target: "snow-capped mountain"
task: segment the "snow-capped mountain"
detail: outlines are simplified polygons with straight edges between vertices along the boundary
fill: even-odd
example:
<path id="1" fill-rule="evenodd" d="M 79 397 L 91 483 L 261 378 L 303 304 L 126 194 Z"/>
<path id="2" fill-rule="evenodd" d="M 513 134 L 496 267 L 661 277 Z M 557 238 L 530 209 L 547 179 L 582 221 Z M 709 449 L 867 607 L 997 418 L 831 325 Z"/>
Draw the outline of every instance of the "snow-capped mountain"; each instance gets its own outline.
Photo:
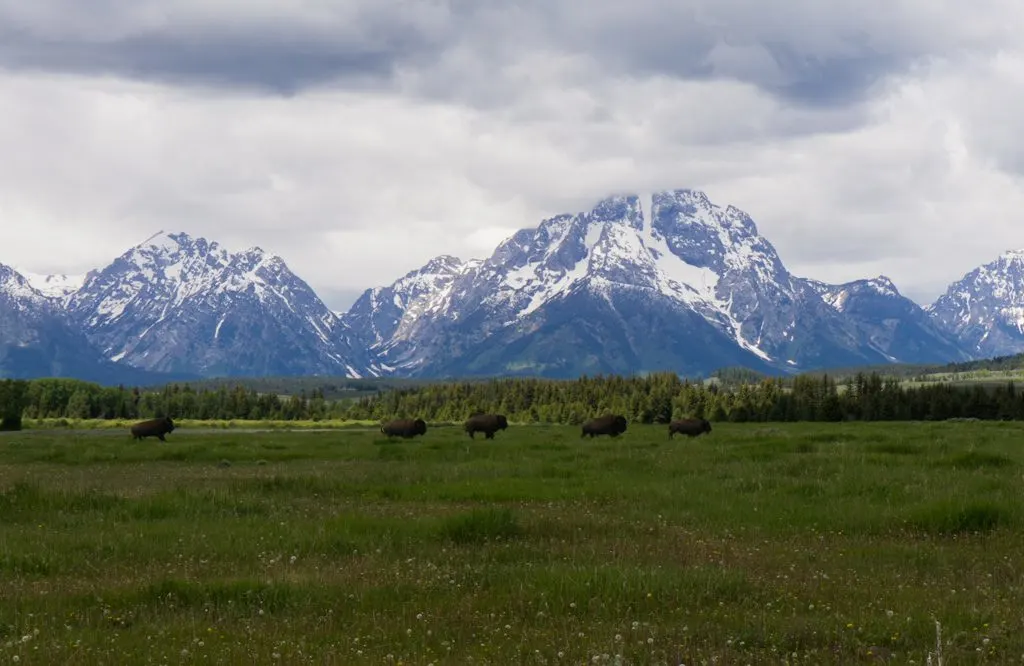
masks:
<path id="1" fill-rule="evenodd" d="M 749 215 L 732 206 L 720 207 L 694 189 L 608 197 L 589 211 L 554 216 L 505 240 L 489 258 L 464 261 L 443 254 L 388 286 L 368 289 L 344 315 L 332 311 L 276 256 L 254 247 L 236 254 L 211 241 L 181 233 L 159 233 L 125 252 L 109 265 L 80 277 L 27 275 L 0 265 L 0 376 L 75 376 L 103 381 L 161 382 L 152 373 L 177 373 L 181 376 L 312 375 L 443 377 L 516 374 L 554 377 L 667 370 L 702 375 L 726 366 L 744 366 L 768 373 L 903 362 L 936 363 L 1024 352 L 1024 251 L 1009 253 L 967 275 L 927 309 L 910 302 L 885 276 L 833 285 L 791 274 Z"/>
<path id="2" fill-rule="evenodd" d="M 65 299 L 79 289 L 85 281 L 86 275 L 68 275 L 64 274 L 46 275 L 15 268 L 32 287 L 32 288 L 47 298 L 58 300 Z"/>
<path id="3" fill-rule="evenodd" d="M 82 332 L 70 325 L 51 299 L 39 292 L 17 271 L 0 263 L 0 377 L 28 378 L 43 377 L 70 377 L 108 384 L 124 383 L 145 385 L 174 379 L 179 377 L 162 377 L 137 369 L 117 365 L 104 358 L 87 340 Z"/>
<path id="4" fill-rule="evenodd" d="M 959 344 L 953 335 L 941 328 L 922 307 L 902 295 L 888 277 L 881 275 L 876 278 L 857 280 L 837 285 L 833 285 L 810 279 L 806 280 L 822 297 L 824 301 L 854 321 L 871 345 L 894 362 L 913 363 L 937 363 L 966 360 L 971 357 Z"/>
<path id="5" fill-rule="evenodd" d="M 628 195 L 605 198 L 590 212 L 555 216 L 530 229 L 523 229 L 501 244 L 488 260 L 463 264 L 449 257 L 437 259 L 385 289 L 369 290 L 345 318 L 381 356 L 383 368 L 420 376 L 474 374 L 532 374 L 568 377 L 583 372 L 628 372 L 669 369 L 687 373 L 708 372 L 726 365 L 743 365 L 765 371 L 892 362 L 893 358 L 871 341 L 854 320 L 825 302 L 809 281 L 791 275 L 749 216 L 736 208 L 715 206 L 701 191 L 673 190 L 644 196 Z"/>
<path id="6" fill-rule="evenodd" d="M 950 288 L 926 309 L 940 327 L 951 332 L 973 358 L 983 358 L 1024 353 L 1024 249 L 1007 251 L 994 260 L 969 272 L 948 287 Z"/>
<path id="7" fill-rule="evenodd" d="M 192 372 L 205 376 L 272 375 L 338 375 L 361 376 L 368 365 L 365 350 L 352 344 L 349 328 L 332 313 L 307 284 L 291 272 L 283 260 L 256 247 L 234 254 L 214 242 L 180 233 L 159 233 L 122 254 L 104 269 L 90 272 L 81 287 L 66 300 L 66 311 L 107 358 L 137 367 L 164 372 Z"/>
<path id="8" fill-rule="evenodd" d="M 399 344 L 407 336 L 404 331 L 414 327 L 419 318 L 436 316 L 448 290 L 459 277 L 479 266 L 479 261 L 463 262 L 454 257 L 443 255 L 432 260 L 420 269 L 409 272 L 390 286 L 373 288 L 366 291 L 342 317 L 345 323 L 353 330 L 359 332 L 362 342 L 370 349 L 377 353 L 385 343 Z M 380 369 L 386 372 L 394 370 L 385 363 Z"/>

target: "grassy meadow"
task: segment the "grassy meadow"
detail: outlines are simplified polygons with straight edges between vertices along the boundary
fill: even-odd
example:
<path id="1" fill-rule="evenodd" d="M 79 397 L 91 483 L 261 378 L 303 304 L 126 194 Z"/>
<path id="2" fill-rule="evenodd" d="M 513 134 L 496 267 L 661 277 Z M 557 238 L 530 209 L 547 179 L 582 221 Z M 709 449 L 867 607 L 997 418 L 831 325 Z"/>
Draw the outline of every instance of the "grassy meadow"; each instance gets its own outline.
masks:
<path id="1" fill-rule="evenodd" d="M 709 437 L 668 439 L 665 426 L 634 425 L 619 439 L 580 440 L 578 427 L 522 426 L 472 441 L 455 426 L 432 428 L 423 439 L 389 441 L 372 428 L 249 432 L 236 428 L 180 427 L 163 442 L 134 442 L 120 429 L 36 429 L 0 435 L 0 663 L 39 664 L 786 664 L 929 663 L 945 665 L 1024 662 L 1024 423 L 949 423 L 717 424 Z"/>

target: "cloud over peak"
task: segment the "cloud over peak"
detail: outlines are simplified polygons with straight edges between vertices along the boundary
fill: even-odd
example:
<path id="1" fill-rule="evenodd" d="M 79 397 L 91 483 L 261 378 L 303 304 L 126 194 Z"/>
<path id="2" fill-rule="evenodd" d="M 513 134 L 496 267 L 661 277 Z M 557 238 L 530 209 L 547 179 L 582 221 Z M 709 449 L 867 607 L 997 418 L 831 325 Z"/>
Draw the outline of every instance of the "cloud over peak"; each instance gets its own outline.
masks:
<path id="1" fill-rule="evenodd" d="M 155 228 L 180 229 L 241 246 L 259 244 L 281 254 L 315 287 L 344 294 L 393 279 L 439 253 L 481 257 L 508 234 L 554 213 L 581 210 L 611 192 L 683 187 L 706 189 L 713 200 L 749 211 L 794 271 L 824 280 L 846 280 L 885 272 L 910 296 L 926 301 L 970 268 L 1024 242 L 1015 213 L 1023 202 L 1024 129 L 1016 111 L 1024 100 L 1024 52 L 1013 30 L 1024 23 L 1024 5 L 1002 1 L 791 2 L 776 6 L 750 0 L 616 2 L 415 0 L 298 1 L 100 0 L 0 0 L 0 150 L 24 157 L 0 165 L 0 246 L 31 259 L 20 263 L 37 272 L 79 272 L 108 260 Z"/>

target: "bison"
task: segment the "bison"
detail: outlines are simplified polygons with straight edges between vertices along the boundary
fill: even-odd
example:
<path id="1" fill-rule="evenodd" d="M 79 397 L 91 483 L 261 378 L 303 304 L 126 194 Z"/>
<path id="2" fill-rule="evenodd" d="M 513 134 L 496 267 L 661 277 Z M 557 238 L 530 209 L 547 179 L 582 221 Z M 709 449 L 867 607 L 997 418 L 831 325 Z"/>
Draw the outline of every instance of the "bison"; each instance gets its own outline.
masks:
<path id="1" fill-rule="evenodd" d="M 713 430 L 708 420 L 701 418 L 686 418 L 688 419 L 675 420 L 670 423 L 668 431 L 670 439 L 676 434 L 684 434 L 690 437 L 700 436 L 703 433 L 709 433 Z"/>
<path id="2" fill-rule="evenodd" d="M 388 422 L 382 425 L 380 429 L 382 433 L 390 438 L 396 436 L 408 439 L 415 437 L 417 435 L 425 435 L 427 429 L 426 422 L 422 419 L 396 419 Z"/>
<path id="3" fill-rule="evenodd" d="M 465 430 L 471 438 L 475 438 L 474 432 L 483 432 L 486 439 L 493 439 L 494 435 L 497 430 L 504 430 L 509 426 L 505 415 L 497 414 L 474 414 L 467 419 L 464 426 Z"/>
<path id="4" fill-rule="evenodd" d="M 161 417 L 137 423 L 130 428 L 130 432 L 134 440 L 140 440 L 149 436 L 155 436 L 161 441 L 166 441 L 164 435 L 173 431 L 175 427 L 170 417 Z"/>
<path id="5" fill-rule="evenodd" d="M 583 423 L 581 437 L 585 437 L 589 435 L 591 438 L 601 435 L 608 435 L 616 437 L 626 431 L 627 427 L 627 422 L 624 416 L 608 414 L 600 417 L 594 418 Z"/>
<path id="6" fill-rule="evenodd" d="M 0 419 L 0 431 L 18 431 L 22 430 L 22 416 L 5 416 Z"/>

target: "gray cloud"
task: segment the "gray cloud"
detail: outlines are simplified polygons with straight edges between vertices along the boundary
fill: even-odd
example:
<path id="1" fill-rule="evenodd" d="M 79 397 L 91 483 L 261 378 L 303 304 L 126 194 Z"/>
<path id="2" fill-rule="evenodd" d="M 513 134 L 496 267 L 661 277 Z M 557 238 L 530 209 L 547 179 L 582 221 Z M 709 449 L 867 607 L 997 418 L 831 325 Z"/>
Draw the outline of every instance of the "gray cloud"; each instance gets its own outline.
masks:
<path id="1" fill-rule="evenodd" d="M 48 42 L 0 32 L 0 61 L 7 69 L 49 71 L 80 74 L 107 74 L 144 80 L 219 86 L 225 85 L 257 88 L 280 94 L 294 94 L 309 86 L 344 79 L 348 85 L 368 85 L 389 75 L 402 54 L 395 50 L 332 44 L 312 45 L 302 40 L 281 35 L 247 36 L 222 35 L 210 36 L 154 34 L 137 36 L 100 44 L 77 42 Z"/>
<path id="2" fill-rule="evenodd" d="M 839 282 L 884 273 L 923 303 L 968 269 L 1024 242 L 1015 212 L 1023 206 L 1024 124 L 1014 112 L 1024 100 L 1024 58 L 1011 30 L 1024 21 L 1024 5 L 987 0 L 977 4 L 916 0 L 870 3 L 798 1 L 774 6 L 749 0 L 588 2 L 585 9 L 566 0 L 463 1 L 385 0 L 340 3 L 251 1 L 241 13 L 237 4 L 207 0 L 0 1 L 0 151 L 19 158 L 0 161 L 0 261 L 38 272 L 79 272 L 101 265 L 161 228 L 206 236 L 236 250 L 256 244 L 279 254 L 334 305 L 371 285 L 385 284 L 442 252 L 465 258 L 487 256 L 501 239 L 552 214 L 586 209 L 611 192 L 695 186 L 750 213 L 794 273 Z"/>
<path id="3" fill-rule="evenodd" d="M 281 17 L 257 14 L 248 21 L 222 13 L 204 12 L 187 2 L 171 3 L 170 10 L 153 20 L 148 12 L 130 13 L 126 6 L 109 3 L 96 9 L 111 22 L 105 26 L 95 25 L 93 15 L 77 16 L 72 6 L 81 7 L 81 3 L 55 3 L 68 13 L 65 25 L 52 16 L 16 16 L 10 6 L 0 8 L 0 66 L 8 69 L 95 75 L 110 75 L 177 84 L 249 87 L 279 94 L 294 94 L 307 88 L 343 81 L 349 86 L 365 86 L 387 80 L 401 61 L 424 59 L 435 46 L 425 24 L 416 25 L 417 13 L 396 2 L 369 3 L 350 12 L 332 11 L 321 22 L 311 10 Z M 382 12 L 388 8 L 396 10 L 391 16 Z"/>
<path id="4" fill-rule="evenodd" d="M 287 94 L 341 81 L 348 85 L 393 84 L 397 69 L 427 81 L 440 72 L 445 81 L 423 82 L 422 91 L 482 102 L 524 92 L 509 81 L 517 59 L 539 53 L 583 59 L 601 71 L 620 76 L 660 75 L 685 80 L 733 79 L 756 86 L 789 102 L 814 106 L 844 105 L 860 101 L 888 74 L 900 72 L 939 49 L 997 48 L 1013 39 L 1010 19 L 1021 14 L 998 0 L 982 0 L 969 6 L 949 0 L 896 0 L 887 3 L 794 1 L 780 6 L 743 0 L 641 0 L 632 4 L 613 0 L 591 0 L 583 12 L 575 0 L 521 0 L 517 2 L 484 2 L 401 0 L 355 0 L 330 5 L 308 1 L 291 4 L 287 10 L 270 1 L 249 3 L 245 14 L 224 0 L 145 0 L 83 4 L 74 0 L 0 1 L 0 65 L 7 68 L 127 76 L 141 80 L 254 87 Z"/>

